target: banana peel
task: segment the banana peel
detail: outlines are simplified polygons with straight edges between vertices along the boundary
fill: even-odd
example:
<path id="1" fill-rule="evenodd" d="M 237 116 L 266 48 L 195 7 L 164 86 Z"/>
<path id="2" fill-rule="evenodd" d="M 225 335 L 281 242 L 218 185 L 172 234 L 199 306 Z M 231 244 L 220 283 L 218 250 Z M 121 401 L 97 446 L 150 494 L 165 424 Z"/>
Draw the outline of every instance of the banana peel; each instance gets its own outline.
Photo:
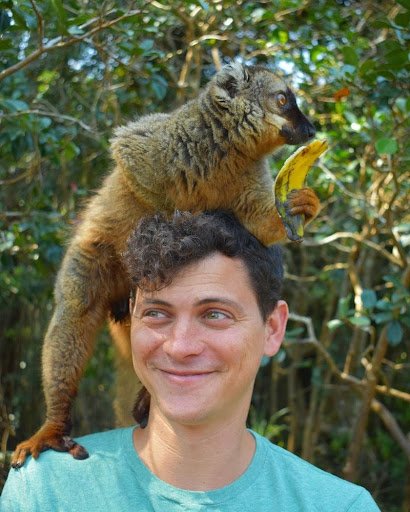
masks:
<path id="1" fill-rule="evenodd" d="M 328 148 L 328 144 L 326 140 L 315 140 L 306 146 L 300 147 L 287 159 L 277 175 L 275 182 L 273 186 L 276 207 L 284 225 L 289 239 L 293 241 L 302 241 L 304 233 L 304 215 L 289 215 L 287 205 L 288 194 L 295 189 L 300 189 L 304 187 L 305 180 L 308 172 L 315 162 Z"/>

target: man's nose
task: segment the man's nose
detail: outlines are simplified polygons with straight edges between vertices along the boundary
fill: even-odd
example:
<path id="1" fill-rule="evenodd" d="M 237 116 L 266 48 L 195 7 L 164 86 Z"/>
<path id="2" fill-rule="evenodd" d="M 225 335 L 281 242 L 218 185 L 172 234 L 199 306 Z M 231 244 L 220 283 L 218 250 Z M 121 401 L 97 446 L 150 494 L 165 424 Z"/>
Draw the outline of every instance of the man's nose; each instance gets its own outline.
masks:
<path id="1" fill-rule="evenodd" d="M 205 346 L 201 336 L 201 329 L 193 320 L 187 319 L 181 319 L 174 323 L 166 339 L 163 344 L 163 350 L 174 359 L 183 359 L 190 356 L 200 354 L 203 350 Z"/>

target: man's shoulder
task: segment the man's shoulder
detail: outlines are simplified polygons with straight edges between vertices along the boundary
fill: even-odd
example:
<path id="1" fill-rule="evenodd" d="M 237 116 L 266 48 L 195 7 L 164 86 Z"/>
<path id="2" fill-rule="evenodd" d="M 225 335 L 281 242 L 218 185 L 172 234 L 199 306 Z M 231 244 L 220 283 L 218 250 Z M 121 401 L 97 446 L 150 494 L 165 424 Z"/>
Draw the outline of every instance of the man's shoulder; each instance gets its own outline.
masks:
<path id="1" fill-rule="evenodd" d="M 119 428 L 90 434 L 75 438 L 75 441 L 85 447 L 90 454 L 97 450 L 116 450 L 123 447 L 124 440 L 131 442 L 132 431 L 134 427 L 128 427 L 124 428 Z"/>
<path id="2" fill-rule="evenodd" d="M 76 460 L 69 453 L 46 450 L 36 459 L 29 457 L 23 466 L 19 469 L 11 469 L 8 476 L 1 498 L 0 509 L 8 510 L 31 511 L 36 510 L 47 511 L 61 510 L 61 503 L 66 499 L 67 503 L 71 503 L 70 510 L 82 510 L 75 504 L 87 499 L 94 503 L 98 502 L 96 495 L 101 486 L 109 489 L 112 481 L 115 481 L 116 471 L 125 471 L 128 465 L 119 463 L 127 458 L 127 453 L 133 454 L 132 435 L 132 428 L 125 428 L 91 434 L 76 439 L 76 441 L 85 447 L 89 454 L 89 458 L 82 460 Z M 99 485 L 92 489 L 86 484 L 91 481 L 98 481 Z"/>
<path id="3" fill-rule="evenodd" d="M 267 455 L 267 462 L 272 463 L 281 468 L 285 471 L 298 476 L 305 475 L 316 480 L 325 480 L 329 482 L 333 482 L 334 485 L 338 485 L 350 487 L 359 487 L 345 480 L 322 469 L 303 459 L 297 455 L 271 442 L 266 438 L 256 433 L 256 436 L 260 445 L 264 445 Z"/>
<path id="4" fill-rule="evenodd" d="M 76 460 L 70 454 L 49 449 L 41 453 L 37 460 L 30 456 L 25 463 L 20 469 L 10 471 L 10 476 L 19 474 L 22 477 L 26 477 L 35 478 L 40 475 L 42 479 L 47 479 L 49 474 L 63 473 L 77 470 L 81 466 L 84 470 L 90 463 L 94 463 L 96 459 L 107 458 L 116 458 L 124 447 L 124 441 L 128 436 L 131 444 L 132 428 L 123 428 L 90 434 L 74 439 L 80 444 L 85 447 L 89 454 L 89 458 L 84 460 Z"/>
<path id="5" fill-rule="evenodd" d="M 339 506 L 340 510 L 359 511 L 361 506 L 366 505 L 368 511 L 375 511 L 379 510 L 366 489 L 321 469 L 298 456 L 272 443 L 261 435 L 255 434 L 257 444 L 265 454 L 265 472 L 266 478 L 275 477 L 276 482 L 282 482 L 289 496 L 298 496 L 301 503 L 314 503 L 317 510 L 334 510 Z"/>

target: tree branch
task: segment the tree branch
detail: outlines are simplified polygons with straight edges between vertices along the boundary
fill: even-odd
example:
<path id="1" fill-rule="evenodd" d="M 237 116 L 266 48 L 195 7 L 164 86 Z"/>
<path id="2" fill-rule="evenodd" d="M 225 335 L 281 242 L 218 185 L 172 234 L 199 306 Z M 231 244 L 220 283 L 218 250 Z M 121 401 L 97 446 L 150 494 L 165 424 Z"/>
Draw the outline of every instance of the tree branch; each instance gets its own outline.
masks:
<path id="1" fill-rule="evenodd" d="M 113 26 L 128 18 L 141 13 L 141 9 L 130 11 L 112 20 L 101 22 L 101 18 L 95 18 L 80 26 L 79 29 L 82 30 L 90 25 L 98 22 L 98 25 L 81 36 L 72 36 L 65 40 L 61 37 L 55 38 L 45 45 L 41 43 L 37 49 L 24 59 L 0 72 L 0 82 L 12 74 L 27 66 L 44 54 L 73 45 L 95 35 L 97 33 L 105 29 Z"/>
<path id="2" fill-rule="evenodd" d="M 291 313 L 289 315 L 290 320 L 298 321 L 305 324 L 308 332 L 308 337 L 298 341 L 297 344 L 306 344 L 310 345 L 324 358 L 333 374 L 341 381 L 349 384 L 357 390 L 363 391 L 367 386 L 366 382 L 355 377 L 339 369 L 331 355 L 323 345 L 323 344 L 318 341 L 314 332 L 313 324 L 311 318 Z M 401 399 L 407 402 L 410 402 L 410 394 L 400 390 L 383 385 L 376 385 L 376 391 L 381 394 Z M 293 342 L 289 342 L 284 345 L 290 345 Z"/>
<path id="3" fill-rule="evenodd" d="M 25 114 L 33 115 L 37 115 L 46 117 L 50 117 L 62 121 L 68 121 L 79 125 L 86 131 L 91 133 L 96 139 L 100 136 L 97 131 L 79 119 L 73 117 L 68 115 L 33 109 L 28 109 L 30 110 L 25 110 L 4 114 L 3 118 L 17 117 L 21 115 L 27 115 Z"/>
<path id="4" fill-rule="evenodd" d="M 403 268 L 404 264 L 401 258 L 397 258 L 385 249 L 378 244 L 367 239 L 362 236 L 361 234 L 352 232 L 338 232 L 326 237 L 319 241 L 306 239 L 304 243 L 306 247 L 307 246 L 316 246 L 325 245 L 333 242 L 338 239 L 349 238 L 368 246 L 373 249 L 387 259 L 393 264 Z"/>
<path id="5" fill-rule="evenodd" d="M 39 48 L 43 48 L 44 30 L 44 22 L 43 17 L 40 12 L 34 0 L 30 0 L 30 4 L 31 3 L 37 19 L 37 25 L 39 44 Z"/>
<path id="6" fill-rule="evenodd" d="M 400 428 L 397 422 L 394 417 L 386 407 L 381 403 L 374 398 L 371 403 L 371 407 L 372 411 L 377 413 L 380 417 L 389 431 L 393 438 L 395 439 L 406 455 L 410 463 L 410 443 Z"/>

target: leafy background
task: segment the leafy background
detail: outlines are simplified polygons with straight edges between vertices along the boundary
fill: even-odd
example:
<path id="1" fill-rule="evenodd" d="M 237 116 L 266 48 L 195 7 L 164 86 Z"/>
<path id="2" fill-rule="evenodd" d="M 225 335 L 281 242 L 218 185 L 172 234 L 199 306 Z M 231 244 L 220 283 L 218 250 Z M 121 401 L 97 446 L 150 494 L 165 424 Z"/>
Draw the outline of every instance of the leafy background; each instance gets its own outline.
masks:
<path id="1" fill-rule="evenodd" d="M 52 310 L 52 287 L 59 263 L 84 201 L 93 194 L 112 165 L 108 143 L 114 127 L 149 112 L 168 111 L 192 97 L 223 63 L 235 60 L 263 64 L 283 75 L 297 91 L 302 108 L 316 124 L 319 137 L 326 137 L 332 147 L 309 176 L 309 184 L 316 189 L 324 205 L 319 217 L 310 227 L 303 245 L 286 244 L 286 297 L 293 312 L 284 347 L 274 359 L 265 361 L 258 377 L 249 421 L 251 426 L 279 444 L 327 470 L 366 486 L 385 512 L 408 511 L 410 506 L 409 251 L 410 240 L 409 195 L 409 49 L 410 1 L 301 0 L 251 1 L 242 0 L 188 1 L 0 0 L 0 309 L 0 411 L 2 466 L 4 479 L 11 449 L 40 425 L 44 412 L 40 379 L 41 340 Z M 76 434 L 110 428 L 113 424 L 112 406 L 114 353 L 105 330 L 87 369 L 75 410 Z M 272 159 L 273 174 L 293 148 L 286 148 Z"/>

